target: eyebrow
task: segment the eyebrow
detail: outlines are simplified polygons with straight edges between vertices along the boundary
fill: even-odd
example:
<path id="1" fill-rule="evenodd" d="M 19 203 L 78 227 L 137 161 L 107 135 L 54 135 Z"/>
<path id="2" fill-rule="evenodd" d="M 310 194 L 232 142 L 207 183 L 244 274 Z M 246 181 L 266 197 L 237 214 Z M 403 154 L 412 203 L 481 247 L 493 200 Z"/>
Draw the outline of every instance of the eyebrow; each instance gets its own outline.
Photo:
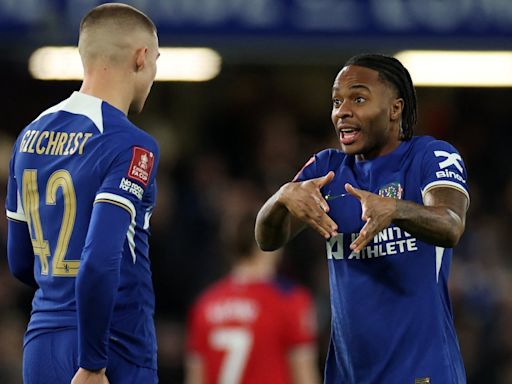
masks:
<path id="1" fill-rule="evenodd" d="M 354 84 L 349 87 L 350 90 L 358 89 L 362 89 L 366 90 L 371 93 L 371 90 L 367 85 L 363 84 Z M 333 85 L 332 90 L 335 91 L 339 90 L 340 87 L 336 86 L 334 86 Z"/>

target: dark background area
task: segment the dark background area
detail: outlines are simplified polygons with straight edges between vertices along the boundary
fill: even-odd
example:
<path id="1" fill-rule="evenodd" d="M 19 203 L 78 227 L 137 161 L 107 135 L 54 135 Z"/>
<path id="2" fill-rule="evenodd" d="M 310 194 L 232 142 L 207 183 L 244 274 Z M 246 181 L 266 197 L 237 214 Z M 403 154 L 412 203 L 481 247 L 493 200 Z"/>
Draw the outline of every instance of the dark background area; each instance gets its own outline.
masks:
<path id="1" fill-rule="evenodd" d="M 227 222 L 255 198 L 265 200 L 282 184 L 289 181 L 314 152 L 337 145 L 330 119 L 332 81 L 346 59 L 356 53 L 374 51 L 390 54 L 404 48 L 509 49 L 512 41 L 512 6 L 504 1 L 408 1 L 260 0 L 248 5 L 241 1 L 129 1 L 150 14 L 159 26 L 161 45 L 214 46 L 221 54 L 224 63 L 220 75 L 206 83 L 156 82 L 142 115 L 132 117 L 134 122 L 158 138 L 162 155 L 158 177 L 159 196 L 152 222 L 151 256 L 157 300 L 156 318 L 159 341 L 160 382 L 179 383 L 182 379 L 186 314 L 195 298 L 203 288 L 229 270 L 223 232 Z M 451 142 L 460 151 L 468 170 L 471 202 L 465 234 L 454 253 L 450 285 L 456 325 L 470 383 L 512 384 L 512 265 L 509 240 L 512 229 L 512 165 L 509 158 L 512 96 L 511 88 L 418 88 L 419 122 L 416 134 L 427 134 Z M 79 88 L 80 82 L 36 81 L 29 76 L 26 60 L 35 47 L 45 44 L 75 44 L 80 16 L 99 1 L 0 1 L 0 82 L 3 96 L 0 126 L 0 200 L 3 204 L 10 150 L 18 132 L 41 112 Z M 10 276 L 5 259 L 6 220 L 3 208 L 0 213 L 0 383 L 20 383 L 21 340 L 29 314 L 32 292 Z M 286 248 L 280 272 L 310 288 L 316 300 L 320 330 L 319 345 L 321 371 L 329 337 L 329 304 L 325 244 L 313 231 L 305 231 Z"/>

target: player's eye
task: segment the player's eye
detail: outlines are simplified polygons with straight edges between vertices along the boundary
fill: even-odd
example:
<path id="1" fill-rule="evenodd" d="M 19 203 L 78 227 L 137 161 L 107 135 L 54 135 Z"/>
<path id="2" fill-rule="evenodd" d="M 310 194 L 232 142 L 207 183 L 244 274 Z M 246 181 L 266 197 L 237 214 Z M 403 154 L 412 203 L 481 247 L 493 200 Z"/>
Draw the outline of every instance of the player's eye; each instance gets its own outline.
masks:
<path id="1" fill-rule="evenodd" d="M 366 100 L 365 98 L 361 96 L 358 96 L 354 98 L 354 102 L 357 104 L 360 104 L 365 102 Z"/>
<path id="2" fill-rule="evenodd" d="M 333 99 L 333 107 L 338 108 L 341 106 L 342 102 L 340 99 L 334 98 Z"/>

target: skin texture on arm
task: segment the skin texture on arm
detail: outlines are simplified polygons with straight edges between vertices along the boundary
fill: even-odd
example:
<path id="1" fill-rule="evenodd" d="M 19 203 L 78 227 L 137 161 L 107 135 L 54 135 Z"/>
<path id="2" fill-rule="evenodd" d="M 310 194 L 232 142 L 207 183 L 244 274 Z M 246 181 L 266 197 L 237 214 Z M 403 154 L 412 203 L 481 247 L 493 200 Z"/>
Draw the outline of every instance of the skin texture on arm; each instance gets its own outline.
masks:
<path id="1" fill-rule="evenodd" d="M 350 246 L 352 250 L 359 252 L 371 241 L 376 234 L 393 223 L 419 239 L 434 245 L 451 248 L 457 244 L 465 228 L 465 218 L 468 205 L 467 197 L 461 192 L 455 189 L 447 187 L 439 187 L 432 189 L 426 193 L 423 205 L 408 201 L 382 197 L 372 193 L 355 188 L 349 184 L 345 184 L 346 190 L 360 201 L 362 209 L 362 219 L 366 222 L 356 239 Z"/>
<path id="2" fill-rule="evenodd" d="M 106 369 L 102 369 L 98 371 L 91 371 L 81 368 L 79 369 L 74 377 L 71 382 L 71 384 L 110 384 L 105 374 Z"/>
<path id="3" fill-rule="evenodd" d="M 320 189 L 334 178 L 334 172 L 330 172 L 322 177 L 302 182 L 291 182 L 284 185 L 263 205 L 257 216 L 255 230 L 256 241 L 262 250 L 269 251 L 280 248 L 300 232 L 308 225 L 317 231 L 325 238 L 336 235 L 337 225 L 327 214 L 329 207 L 321 193 Z"/>
<path id="4" fill-rule="evenodd" d="M 202 362 L 200 357 L 196 356 L 187 356 L 185 363 L 185 384 L 204 384 L 204 371 Z"/>
<path id="5" fill-rule="evenodd" d="M 321 381 L 317 365 L 317 353 L 315 347 L 305 346 L 303 347 L 299 347 L 292 350 L 289 356 L 290 373 L 293 384 L 320 384 Z"/>

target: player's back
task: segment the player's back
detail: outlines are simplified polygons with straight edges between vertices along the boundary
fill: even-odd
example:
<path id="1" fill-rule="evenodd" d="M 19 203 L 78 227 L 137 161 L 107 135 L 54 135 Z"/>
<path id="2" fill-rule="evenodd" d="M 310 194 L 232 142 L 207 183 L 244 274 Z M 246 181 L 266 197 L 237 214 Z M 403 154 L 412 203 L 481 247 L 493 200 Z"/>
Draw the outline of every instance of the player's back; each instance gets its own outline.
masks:
<path id="1" fill-rule="evenodd" d="M 311 344 L 314 340 L 314 314 L 311 297 L 306 290 L 295 285 L 276 281 L 264 281 L 248 282 L 232 277 L 228 277 L 215 284 L 200 297 L 193 308 L 189 321 L 189 333 L 188 348 L 191 355 L 197 355 L 201 360 L 205 371 L 206 383 L 271 383 L 278 384 L 291 382 L 288 359 L 290 351 L 295 347 Z"/>
<path id="2" fill-rule="evenodd" d="M 34 273 L 38 288 L 34 296 L 31 320 L 27 331 L 57 328 L 76 327 L 75 282 L 96 196 L 112 163 L 116 161 L 120 147 L 130 148 L 133 137 L 142 134 L 127 119 L 123 112 L 96 98 L 75 92 L 70 98 L 44 112 L 23 130 L 17 140 L 12 162 L 18 193 L 18 208 L 29 226 L 35 258 Z"/>

